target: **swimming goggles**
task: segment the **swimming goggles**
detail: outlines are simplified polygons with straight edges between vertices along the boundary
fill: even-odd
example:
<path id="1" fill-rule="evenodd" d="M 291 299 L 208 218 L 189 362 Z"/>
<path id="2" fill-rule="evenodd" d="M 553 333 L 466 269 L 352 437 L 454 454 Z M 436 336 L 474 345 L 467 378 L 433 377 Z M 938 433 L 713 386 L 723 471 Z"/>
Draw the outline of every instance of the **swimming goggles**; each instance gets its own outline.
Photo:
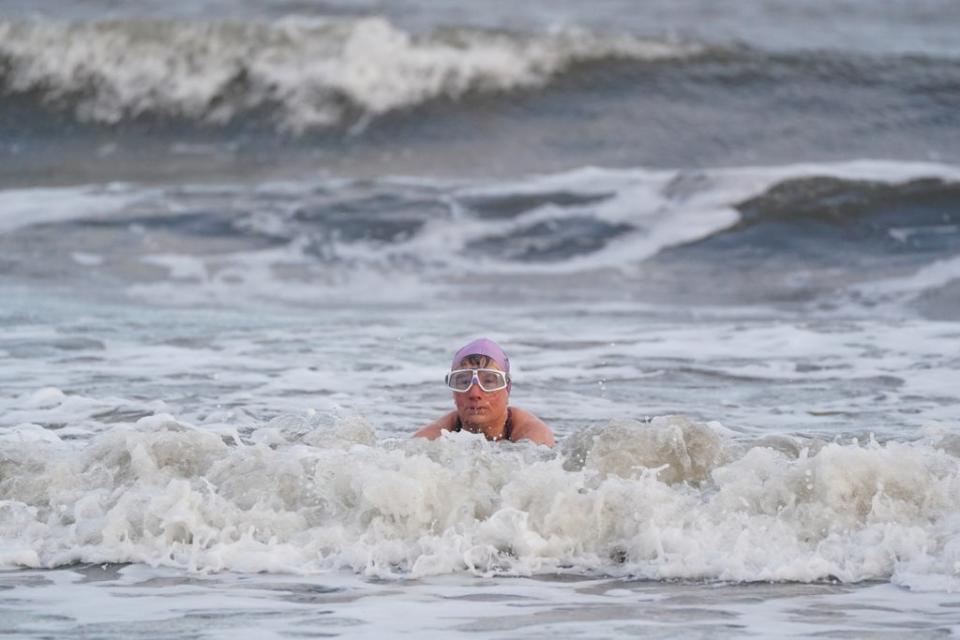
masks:
<path id="1" fill-rule="evenodd" d="M 481 390 L 488 392 L 498 391 L 507 387 L 509 382 L 509 375 L 496 369 L 480 368 L 476 369 L 464 369 L 454 370 L 448 373 L 445 378 L 446 385 L 456 393 L 466 393 L 474 383 L 478 384 Z"/>

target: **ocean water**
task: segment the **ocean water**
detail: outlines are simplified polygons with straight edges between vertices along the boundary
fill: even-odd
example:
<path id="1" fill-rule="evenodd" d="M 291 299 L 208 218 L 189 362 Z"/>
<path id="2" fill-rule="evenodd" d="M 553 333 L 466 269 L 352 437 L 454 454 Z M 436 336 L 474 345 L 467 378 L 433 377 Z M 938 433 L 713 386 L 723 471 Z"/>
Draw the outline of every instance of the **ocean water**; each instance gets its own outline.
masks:
<path id="1" fill-rule="evenodd" d="M 82 2 L 0 0 L 0 633 L 11 637 L 182 638 L 413 637 L 569 638 L 886 637 L 960 637 L 960 222 L 960 10 L 955 2 L 812 1 L 525 3 L 432 1 Z M 515 368 L 512 402 L 541 416 L 559 436 L 555 450 L 453 433 L 430 443 L 409 436 L 453 405 L 441 381 L 453 350 L 481 334 L 503 343 Z"/>

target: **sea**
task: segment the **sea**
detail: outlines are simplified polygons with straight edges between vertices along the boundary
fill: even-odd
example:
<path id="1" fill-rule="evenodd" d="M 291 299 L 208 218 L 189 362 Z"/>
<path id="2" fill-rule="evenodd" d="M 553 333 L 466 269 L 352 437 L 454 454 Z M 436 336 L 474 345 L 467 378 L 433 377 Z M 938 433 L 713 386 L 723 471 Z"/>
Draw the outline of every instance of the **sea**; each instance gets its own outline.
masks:
<path id="1" fill-rule="evenodd" d="M 0 0 L 0 636 L 32 639 L 489 638 L 493 639 L 960 638 L 960 7 L 956 0 L 487 0 Z M 454 406 L 442 379 L 457 348 L 478 336 L 498 340 L 513 362 L 511 403 L 539 415 L 558 435 L 555 449 L 453 432 L 431 442 L 410 435 Z"/>

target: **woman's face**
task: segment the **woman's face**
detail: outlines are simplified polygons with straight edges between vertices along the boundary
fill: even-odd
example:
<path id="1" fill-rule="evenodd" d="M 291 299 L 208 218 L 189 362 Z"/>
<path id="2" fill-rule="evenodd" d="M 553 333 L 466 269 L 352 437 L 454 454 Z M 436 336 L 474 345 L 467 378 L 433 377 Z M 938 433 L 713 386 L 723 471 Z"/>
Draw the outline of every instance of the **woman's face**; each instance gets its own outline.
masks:
<path id="1" fill-rule="evenodd" d="M 456 408 L 463 426 L 472 431 L 478 431 L 490 427 L 496 428 L 505 422 L 510 390 L 506 388 L 490 392 L 483 391 L 478 384 L 474 383 L 465 392 L 453 393 Z M 460 362 L 459 368 L 485 368 L 503 370 L 496 363 L 488 359 L 483 365 L 477 365 L 474 359 L 470 358 Z"/>

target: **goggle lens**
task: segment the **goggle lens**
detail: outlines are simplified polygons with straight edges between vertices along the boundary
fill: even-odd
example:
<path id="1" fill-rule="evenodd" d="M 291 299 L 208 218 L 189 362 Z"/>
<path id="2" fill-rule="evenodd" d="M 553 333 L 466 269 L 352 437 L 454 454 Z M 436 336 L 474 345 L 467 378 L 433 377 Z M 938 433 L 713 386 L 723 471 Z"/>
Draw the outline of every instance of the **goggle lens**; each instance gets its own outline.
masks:
<path id="1" fill-rule="evenodd" d="M 492 392 L 506 388 L 508 384 L 508 377 L 504 372 L 494 369 L 463 369 L 452 371 L 447 375 L 446 380 L 447 386 L 456 392 L 467 392 L 475 380 L 484 392 Z"/>

